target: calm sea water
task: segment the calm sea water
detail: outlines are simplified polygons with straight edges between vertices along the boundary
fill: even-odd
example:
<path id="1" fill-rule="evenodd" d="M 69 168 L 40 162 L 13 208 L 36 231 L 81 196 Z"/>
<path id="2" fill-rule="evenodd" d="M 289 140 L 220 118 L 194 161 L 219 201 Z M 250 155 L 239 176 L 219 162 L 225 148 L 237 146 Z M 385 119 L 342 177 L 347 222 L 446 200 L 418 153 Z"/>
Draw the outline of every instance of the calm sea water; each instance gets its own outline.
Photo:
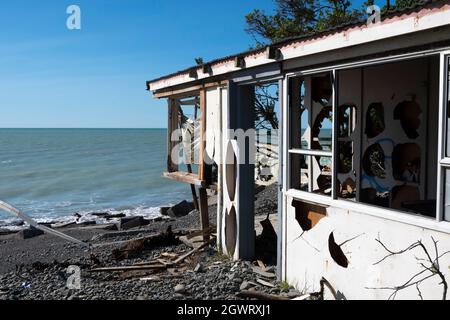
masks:
<path id="1" fill-rule="evenodd" d="M 131 214 L 154 216 L 159 214 L 158 206 L 172 204 L 190 197 L 190 188 L 186 185 L 173 182 L 160 177 L 166 166 L 166 129 L 19 129 L 0 129 L 0 199 L 13 205 L 24 212 L 42 221 L 71 216 L 76 212 L 87 213 L 97 211 L 119 211 Z M 0 226 L 10 223 L 11 216 L 0 211 Z"/>

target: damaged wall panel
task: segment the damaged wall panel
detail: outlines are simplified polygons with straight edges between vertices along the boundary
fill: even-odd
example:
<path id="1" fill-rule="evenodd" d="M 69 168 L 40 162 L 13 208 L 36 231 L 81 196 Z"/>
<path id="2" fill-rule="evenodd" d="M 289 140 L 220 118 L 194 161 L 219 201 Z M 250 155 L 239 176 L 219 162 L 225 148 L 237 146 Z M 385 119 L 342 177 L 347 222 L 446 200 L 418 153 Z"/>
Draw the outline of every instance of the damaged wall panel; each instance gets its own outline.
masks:
<path id="1" fill-rule="evenodd" d="M 286 222 L 287 237 L 284 249 L 286 253 L 286 276 L 284 280 L 300 289 L 308 287 L 308 292 L 316 292 L 320 290 L 320 280 L 324 277 L 329 281 L 341 299 L 368 299 L 385 300 L 389 298 L 393 291 L 380 288 L 387 287 L 392 287 L 400 285 L 422 270 L 416 258 L 426 258 L 421 250 L 408 251 L 401 255 L 391 257 L 380 264 L 376 264 L 388 254 L 376 239 L 381 240 L 387 247 L 393 250 L 402 250 L 421 239 L 431 253 L 434 248 L 431 236 L 438 241 L 439 252 L 443 253 L 450 250 L 450 234 L 443 232 L 435 231 L 361 213 L 355 210 L 350 212 L 346 210 L 334 207 L 327 207 L 327 216 L 311 229 L 302 235 L 303 231 L 297 221 L 296 216 L 297 209 L 292 205 L 287 205 Z M 441 299 L 443 290 L 438 277 L 422 282 L 420 289 L 424 299 Z M 397 293 L 396 299 L 419 299 L 417 288 L 411 287 Z M 450 255 L 444 255 L 440 261 L 442 266 L 450 266 Z M 441 267 L 446 277 L 450 280 L 450 269 Z M 287 195 L 286 199 L 289 204 L 296 203 L 292 197 Z"/>

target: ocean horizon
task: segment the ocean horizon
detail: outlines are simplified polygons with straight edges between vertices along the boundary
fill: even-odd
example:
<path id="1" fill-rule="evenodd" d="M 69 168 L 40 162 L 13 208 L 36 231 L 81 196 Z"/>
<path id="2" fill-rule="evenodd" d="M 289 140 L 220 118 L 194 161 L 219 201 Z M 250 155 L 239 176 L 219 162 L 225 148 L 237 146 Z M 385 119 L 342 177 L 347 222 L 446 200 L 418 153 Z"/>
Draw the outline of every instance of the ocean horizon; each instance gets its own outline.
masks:
<path id="1" fill-rule="evenodd" d="M 41 222 L 72 220 L 75 213 L 79 213 L 87 219 L 93 212 L 122 212 L 128 215 L 142 215 L 152 218 L 160 215 L 159 207 L 174 204 L 191 196 L 189 185 L 172 182 L 163 178 L 161 173 L 166 170 L 166 143 L 167 129 L 157 128 L 1 128 L 0 133 L 0 200 L 7 202 Z M 18 219 L 7 213 L 0 211 L 0 227 L 13 224 Z"/>

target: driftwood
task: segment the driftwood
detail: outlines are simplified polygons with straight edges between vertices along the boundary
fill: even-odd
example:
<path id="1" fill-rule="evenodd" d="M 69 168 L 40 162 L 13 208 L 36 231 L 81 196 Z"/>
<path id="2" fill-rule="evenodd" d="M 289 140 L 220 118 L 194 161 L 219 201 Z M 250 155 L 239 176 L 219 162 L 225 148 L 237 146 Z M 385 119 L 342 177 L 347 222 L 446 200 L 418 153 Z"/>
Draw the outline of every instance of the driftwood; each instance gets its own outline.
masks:
<path id="1" fill-rule="evenodd" d="M 158 269 L 165 269 L 168 267 L 165 265 L 144 265 L 140 266 L 131 266 L 111 267 L 107 267 L 92 269 L 88 271 L 90 272 L 105 272 L 126 271 L 142 271 Z"/>
<path id="2" fill-rule="evenodd" d="M 209 240 L 199 247 L 194 249 L 190 251 L 184 255 L 175 260 L 174 263 L 175 265 L 180 263 L 190 256 L 204 248 L 211 243 L 211 240 Z"/>
<path id="3" fill-rule="evenodd" d="M 254 273 L 255 273 L 261 276 L 269 279 L 273 279 L 277 277 L 276 276 L 274 273 L 270 273 L 265 271 L 259 270 L 261 269 L 257 267 L 253 267 L 252 269 Z"/>
<path id="4" fill-rule="evenodd" d="M 273 284 L 262 279 L 257 279 L 257 283 L 258 283 L 264 286 L 272 288 L 275 288 L 275 284 L 274 286 Z"/>
<path id="5" fill-rule="evenodd" d="M 291 300 L 287 297 L 281 296 L 268 294 L 256 291 L 243 290 L 237 294 L 237 297 L 242 298 L 248 298 L 262 300 L 282 301 L 286 301 Z"/>
<path id="6" fill-rule="evenodd" d="M 172 262 L 166 261 L 163 263 L 158 259 L 155 261 L 144 262 L 140 263 L 130 266 L 110 267 L 98 268 L 90 270 L 90 272 L 120 272 L 139 271 L 158 270 L 162 270 L 172 268 L 176 266 L 192 255 L 209 245 L 211 241 L 207 241 L 201 246 L 197 248 L 192 250 L 181 256 Z"/>
<path id="7" fill-rule="evenodd" d="M 167 231 L 159 234 L 132 240 L 127 241 L 123 247 L 119 249 L 114 249 L 112 252 L 112 256 L 117 260 L 122 260 L 131 258 L 139 256 L 145 249 L 159 245 L 172 245 L 177 243 L 177 240 L 172 230 L 170 225 L 167 230 Z"/>

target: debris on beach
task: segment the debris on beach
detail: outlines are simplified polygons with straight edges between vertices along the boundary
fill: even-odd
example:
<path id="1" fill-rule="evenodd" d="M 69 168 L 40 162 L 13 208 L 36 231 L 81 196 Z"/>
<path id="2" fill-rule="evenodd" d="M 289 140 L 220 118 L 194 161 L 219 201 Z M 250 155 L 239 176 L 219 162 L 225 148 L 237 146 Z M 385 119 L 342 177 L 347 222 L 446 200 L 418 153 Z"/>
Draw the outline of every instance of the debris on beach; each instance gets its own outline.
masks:
<path id="1" fill-rule="evenodd" d="M 0 300 L 6 299 L 109 300 L 123 299 L 156 300 L 179 299 L 223 300 L 254 299 L 270 300 L 317 299 L 318 294 L 305 294 L 286 284 L 279 281 L 276 276 L 276 267 L 263 256 L 257 256 L 254 262 L 242 261 L 234 261 L 217 250 L 216 226 L 212 225 L 205 226 L 201 224 L 199 212 L 194 210 L 187 215 L 176 218 L 166 216 L 150 220 L 146 217 L 137 218 L 116 216 L 110 221 L 105 219 L 110 213 L 98 212 L 89 215 L 97 218 L 100 223 L 80 225 L 91 217 L 82 216 L 78 221 L 53 222 L 45 227 L 54 229 L 61 228 L 71 236 L 84 240 L 91 247 L 88 251 L 74 243 L 44 235 L 25 241 L 18 240 L 16 236 L 3 236 L 0 240 L 3 245 L 0 249 L 4 255 L 3 269 L 0 273 Z M 257 224 L 261 224 L 262 232 L 256 243 L 266 244 L 276 242 L 276 232 L 268 219 L 264 220 L 266 212 L 262 209 Z M 74 291 L 66 287 L 66 281 L 70 275 L 67 271 L 69 266 L 79 266 L 81 273 L 82 289 Z M 216 221 L 216 207 L 209 206 L 210 221 Z M 116 227 L 119 223 L 123 225 L 134 220 L 136 226 L 124 229 Z M 121 213 L 116 211 L 110 214 L 118 215 Z M 20 285 L 27 283 L 26 289 Z"/>
<path id="2" fill-rule="evenodd" d="M 68 241 L 89 249 L 89 244 L 58 231 L 38 223 L 30 217 L 26 215 L 17 209 L 10 205 L 0 200 L 0 209 L 5 210 L 5 211 L 13 214 L 29 224 L 30 226 L 42 231 L 64 239 Z M 30 231 L 31 234 L 34 231 Z"/>

